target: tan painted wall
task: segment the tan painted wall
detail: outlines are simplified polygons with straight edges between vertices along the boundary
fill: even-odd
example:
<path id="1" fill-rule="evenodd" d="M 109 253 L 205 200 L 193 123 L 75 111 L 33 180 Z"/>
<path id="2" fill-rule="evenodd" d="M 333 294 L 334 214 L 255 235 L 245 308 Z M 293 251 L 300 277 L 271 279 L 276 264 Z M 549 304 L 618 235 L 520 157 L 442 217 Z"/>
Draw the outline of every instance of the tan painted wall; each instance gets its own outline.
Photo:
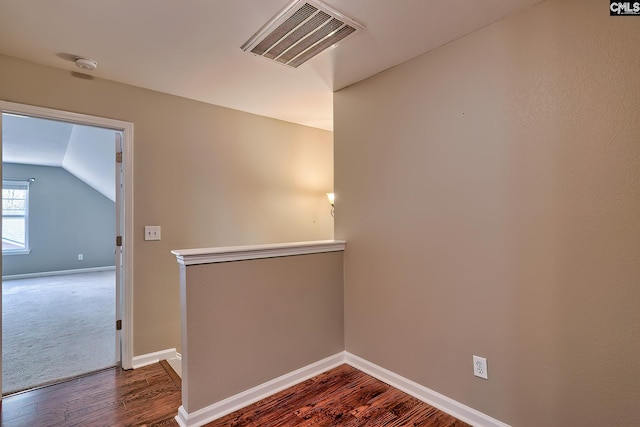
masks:
<path id="1" fill-rule="evenodd" d="M 640 423 L 640 77 L 640 17 L 609 17 L 606 1 L 548 0 L 532 8 L 335 94 L 336 238 L 348 240 L 345 256 L 345 337 L 347 350 L 514 426 L 631 426 Z M 472 353 L 488 357 L 488 382 L 472 376 Z"/>
<path id="2" fill-rule="evenodd" d="M 332 133 L 240 112 L 100 79 L 88 80 L 71 76 L 69 72 L 0 56 L 0 99 L 134 122 L 134 231 L 134 356 L 180 346 L 178 267 L 171 249 L 327 239 L 333 238 L 333 223 L 324 193 L 332 189 Z M 162 225 L 161 242 L 144 242 L 143 225 Z"/>
<path id="3" fill-rule="evenodd" d="M 190 413 L 344 350 L 343 285 L 343 252 L 326 253 L 200 265 L 187 266 L 181 299 L 186 308 L 183 319 L 187 340 L 183 340 L 183 406 Z"/>

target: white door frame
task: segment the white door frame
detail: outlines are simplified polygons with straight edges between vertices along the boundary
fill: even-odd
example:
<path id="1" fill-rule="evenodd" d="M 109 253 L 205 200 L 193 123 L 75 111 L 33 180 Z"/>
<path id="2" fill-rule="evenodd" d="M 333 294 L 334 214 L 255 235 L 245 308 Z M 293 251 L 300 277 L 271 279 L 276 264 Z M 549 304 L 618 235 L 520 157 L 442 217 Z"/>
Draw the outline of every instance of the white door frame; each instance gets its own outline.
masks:
<path id="1" fill-rule="evenodd" d="M 122 211 L 124 220 L 123 251 L 123 274 L 124 280 L 122 286 L 123 296 L 121 342 L 121 364 L 124 369 L 133 369 L 133 347 L 132 343 L 133 331 L 133 231 L 133 123 L 117 120 L 58 110 L 4 101 L 0 100 L 0 113 L 11 113 L 75 123 L 111 129 L 123 132 L 123 162 L 124 174 L 123 181 L 124 191 L 122 203 L 120 207 Z M 0 144 L 2 140 L 2 128 L 0 119 Z M 0 353 L 0 367 L 1 365 L 1 351 Z"/>

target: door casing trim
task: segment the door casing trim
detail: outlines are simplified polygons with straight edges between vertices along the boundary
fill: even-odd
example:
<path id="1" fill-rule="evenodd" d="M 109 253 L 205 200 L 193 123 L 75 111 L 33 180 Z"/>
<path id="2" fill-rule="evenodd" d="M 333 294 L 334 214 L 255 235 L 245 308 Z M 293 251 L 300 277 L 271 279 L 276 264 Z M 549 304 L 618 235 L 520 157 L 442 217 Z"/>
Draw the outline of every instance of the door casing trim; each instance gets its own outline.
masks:
<path id="1" fill-rule="evenodd" d="M 123 295 L 122 320 L 123 325 L 121 337 L 121 364 L 123 369 L 133 369 L 133 251 L 134 247 L 133 240 L 133 221 L 134 217 L 133 202 L 133 164 L 134 124 L 129 122 L 54 109 L 4 101 L 0 100 L 0 113 L 10 113 L 63 121 L 111 129 L 123 132 L 123 143 L 124 193 L 121 209 L 123 210 L 124 224 L 123 248 L 124 252 L 123 263 L 123 272 L 124 282 L 122 288 Z M 0 145 L 2 140 L 2 130 L 0 121 Z"/>

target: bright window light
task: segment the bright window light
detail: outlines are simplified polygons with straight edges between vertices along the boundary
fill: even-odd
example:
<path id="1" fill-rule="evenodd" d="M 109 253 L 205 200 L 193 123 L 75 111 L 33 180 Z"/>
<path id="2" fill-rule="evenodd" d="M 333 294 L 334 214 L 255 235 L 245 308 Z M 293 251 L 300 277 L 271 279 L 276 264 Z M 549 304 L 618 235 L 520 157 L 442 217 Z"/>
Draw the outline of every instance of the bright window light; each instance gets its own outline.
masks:
<path id="1" fill-rule="evenodd" d="M 2 196 L 2 250 L 3 254 L 20 254 L 29 253 L 28 234 L 28 218 L 29 192 L 30 180 L 8 179 L 3 179 Z"/>

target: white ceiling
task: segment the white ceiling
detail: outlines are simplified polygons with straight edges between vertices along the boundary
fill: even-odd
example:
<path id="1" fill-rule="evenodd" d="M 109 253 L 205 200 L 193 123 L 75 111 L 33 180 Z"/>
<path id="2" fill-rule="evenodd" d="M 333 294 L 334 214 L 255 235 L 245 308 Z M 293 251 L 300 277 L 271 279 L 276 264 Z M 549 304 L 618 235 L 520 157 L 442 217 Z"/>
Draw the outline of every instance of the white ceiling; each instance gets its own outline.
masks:
<path id="1" fill-rule="evenodd" d="M 61 167 L 113 201 L 115 200 L 115 131 L 101 128 L 45 119 L 8 114 L 2 114 L 2 162 L 57 167 Z"/>
<path id="2" fill-rule="evenodd" d="M 291 69 L 242 51 L 239 47 L 291 0 L 110 0 L 104 1 L 52 0 L 0 0 L 0 53 L 55 67 L 77 71 L 71 57 L 84 56 L 98 60 L 99 68 L 91 74 L 104 78 L 296 123 L 331 130 L 333 125 L 332 92 L 366 78 L 499 20 L 540 0 L 324 0 L 328 5 L 365 26 L 365 31 L 295 69 Z"/>

